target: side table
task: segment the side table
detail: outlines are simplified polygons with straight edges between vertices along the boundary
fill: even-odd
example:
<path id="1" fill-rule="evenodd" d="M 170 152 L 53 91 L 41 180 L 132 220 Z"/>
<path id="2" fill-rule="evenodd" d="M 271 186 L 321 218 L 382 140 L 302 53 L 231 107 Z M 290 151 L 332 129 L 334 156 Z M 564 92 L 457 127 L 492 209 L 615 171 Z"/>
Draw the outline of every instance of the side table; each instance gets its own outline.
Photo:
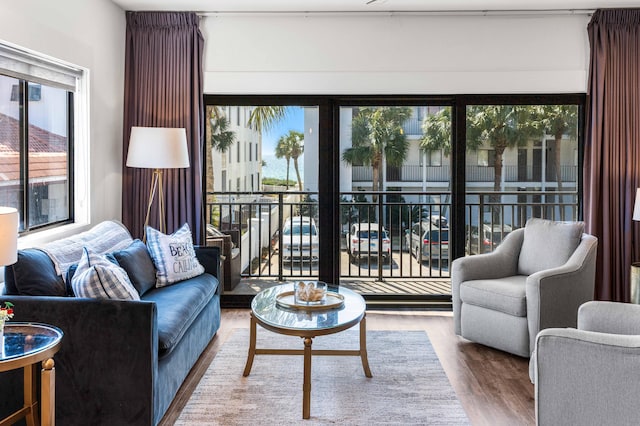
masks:
<path id="1" fill-rule="evenodd" d="M 34 323 L 6 322 L 4 328 L 4 334 L 3 341 L 0 341 L 0 372 L 23 368 L 24 379 L 24 403 L 22 408 L 0 421 L 0 426 L 10 425 L 24 417 L 28 426 L 42 425 L 47 426 L 55 424 L 55 373 L 53 356 L 60 349 L 63 332 L 56 327 L 44 324 Z M 41 378 L 41 400 L 38 404 L 36 385 L 38 363 L 42 363 Z M 41 423 L 39 420 L 38 413 L 40 407 L 41 413 Z"/>

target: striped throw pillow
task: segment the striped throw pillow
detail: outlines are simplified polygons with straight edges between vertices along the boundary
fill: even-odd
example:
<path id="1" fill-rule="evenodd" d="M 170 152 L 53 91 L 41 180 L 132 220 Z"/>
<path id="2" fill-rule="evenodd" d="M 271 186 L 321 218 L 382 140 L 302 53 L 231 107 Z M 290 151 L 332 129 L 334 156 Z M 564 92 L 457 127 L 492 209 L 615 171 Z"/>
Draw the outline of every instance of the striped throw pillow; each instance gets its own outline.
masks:
<path id="1" fill-rule="evenodd" d="M 204 267 L 199 263 L 194 250 L 190 228 L 187 222 L 171 235 L 167 235 L 151 227 L 146 227 L 147 243 L 147 247 L 156 268 L 156 288 L 163 287 L 184 280 L 200 275 L 204 272 Z"/>
<path id="2" fill-rule="evenodd" d="M 76 297 L 104 299 L 140 300 L 139 294 L 133 286 L 127 274 L 124 269 L 108 260 L 106 256 L 96 253 L 85 247 L 77 268 L 75 273 L 71 281 L 71 285 Z"/>

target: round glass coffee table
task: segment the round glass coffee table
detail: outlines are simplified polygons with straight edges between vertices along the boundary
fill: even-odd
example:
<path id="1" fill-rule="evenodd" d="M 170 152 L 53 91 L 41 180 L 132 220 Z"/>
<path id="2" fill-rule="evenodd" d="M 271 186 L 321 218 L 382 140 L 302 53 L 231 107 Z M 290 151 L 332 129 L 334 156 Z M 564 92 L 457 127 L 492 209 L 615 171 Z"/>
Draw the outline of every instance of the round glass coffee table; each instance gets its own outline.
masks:
<path id="1" fill-rule="evenodd" d="M 23 368 L 24 380 L 24 404 L 22 409 L 4 419 L 0 419 L 0 424 L 11 424 L 24 417 L 28 424 L 55 425 L 55 372 L 53 356 L 60 349 L 63 333 L 59 328 L 44 324 L 34 323 L 6 322 L 4 328 L 4 336 L 0 344 L 0 372 Z M 40 362 L 42 364 L 41 377 L 41 394 L 39 403 L 37 396 L 37 367 Z M 38 420 L 38 406 L 40 406 L 41 414 L 41 421 Z"/>
<path id="2" fill-rule="evenodd" d="M 316 306 L 308 308 L 291 308 L 278 303 L 278 299 L 285 293 L 293 292 L 293 284 L 286 284 L 263 290 L 254 297 L 251 306 L 250 343 L 247 360 L 243 375 L 247 377 L 250 373 L 255 355 L 304 355 L 303 402 L 303 418 L 307 420 L 310 416 L 311 369 L 311 356 L 360 356 L 366 377 L 372 377 L 368 362 L 366 346 L 366 330 L 365 313 L 366 305 L 362 296 L 346 288 L 331 290 L 343 298 L 343 304 L 326 309 Z M 313 337 L 321 336 L 336 333 L 351 328 L 359 323 L 359 349 L 353 350 L 312 350 Z M 256 348 L 256 324 L 270 331 L 281 334 L 301 337 L 304 342 L 304 349 L 264 349 Z"/>

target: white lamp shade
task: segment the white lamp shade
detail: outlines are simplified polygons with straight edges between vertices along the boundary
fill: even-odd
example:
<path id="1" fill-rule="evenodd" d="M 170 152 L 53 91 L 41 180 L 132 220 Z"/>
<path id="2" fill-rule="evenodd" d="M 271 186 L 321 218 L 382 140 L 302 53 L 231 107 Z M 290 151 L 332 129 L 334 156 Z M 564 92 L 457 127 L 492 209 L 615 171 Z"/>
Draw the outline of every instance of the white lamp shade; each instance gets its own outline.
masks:
<path id="1" fill-rule="evenodd" d="M 640 188 L 638 188 L 636 194 L 635 202 L 632 219 L 635 221 L 640 221 Z"/>
<path id="2" fill-rule="evenodd" d="M 182 128 L 138 127 L 132 127 L 129 144 L 126 165 L 127 167 L 158 169 L 177 168 L 189 168 L 189 155 L 187 145 L 186 130 Z"/>
<path id="3" fill-rule="evenodd" d="M 10 265 L 17 262 L 17 246 L 19 222 L 19 217 L 18 212 L 15 208 L 5 207 L 0 207 L 0 265 Z"/>

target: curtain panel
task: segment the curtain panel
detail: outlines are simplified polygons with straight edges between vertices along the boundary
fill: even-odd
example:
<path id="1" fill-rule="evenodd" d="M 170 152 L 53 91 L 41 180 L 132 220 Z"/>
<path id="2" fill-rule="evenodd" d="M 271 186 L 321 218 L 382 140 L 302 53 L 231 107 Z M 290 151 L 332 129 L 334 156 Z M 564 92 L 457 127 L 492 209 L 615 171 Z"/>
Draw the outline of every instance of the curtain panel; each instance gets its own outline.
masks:
<path id="1" fill-rule="evenodd" d="M 195 244 L 201 244 L 203 225 L 202 190 L 202 144 L 204 131 L 203 78 L 202 65 L 204 39 L 199 29 L 199 18 L 195 13 L 171 12 L 126 12 L 126 26 L 123 158 L 122 219 L 134 237 L 142 237 L 153 170 L 125 167 L 131 127 L 177 127 L 186 129 L 190 162 L 189 169 L 164 169 L 163 180 L 167 230 L 170 234 L 186 222 L 191 228 Z M 151 212 L 149 224 L 157 228 L 157 194 Z M 149 149 L 153 149 L 151 140 Z"/>
<path id="2" fill-rule="evenodd" d="M 584 174 L 584 214 L 587 232 L 599 237 L 595 299 L 625 302 L 630 301 L 630 263 L 639 261 L 640 224 L 632 221 L 633 208 L 636 188 L 640 187 L 640 9 L 603 9 L 595 12 L 588 26 L 588 33 L 590 44 L 590 60 L 586 122 Z"/>

